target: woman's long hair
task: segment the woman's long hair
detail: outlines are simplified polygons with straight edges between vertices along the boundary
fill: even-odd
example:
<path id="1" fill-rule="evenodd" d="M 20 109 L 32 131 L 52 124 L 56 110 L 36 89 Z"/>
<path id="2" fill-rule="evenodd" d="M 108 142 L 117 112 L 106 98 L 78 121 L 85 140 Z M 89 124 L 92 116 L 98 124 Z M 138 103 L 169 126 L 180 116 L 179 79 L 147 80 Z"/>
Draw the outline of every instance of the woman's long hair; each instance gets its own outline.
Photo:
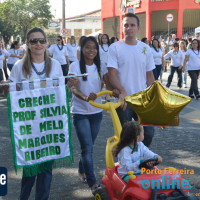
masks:
<path id="1" fill-rule="evenodd" d="M 160 43 L 158 39 L 154 38 L 152 41 L 152 44 L 151 44 L 155 51 L 157 51 L 162 48 L 161 47 Z M 153 43 L 155 41 L 159 42 L 158 43 L 158 50 L 156 49 Z"/>
<path id="2" fill-rule="evenodd" d="M 197 48 L 199 54 L 200 48 L 199 40 L 198 39 L 194 39 L 193 38 L 192 43 L 195 41 L 197 41 L 198 45 Z M 194 50 L 193 47 L 190 49 Z"/>
<path id="3" fill-rule="evenodd" d="M 80 70 L 82 74 L 85 73 L 87 73 L 86 68 L 84 56 L 83 52 L 83 48 L 84 48 L 88 41 L 90 41 L 94 42 L 97 50 L 97 54 L 94 59 L 94 64 L 96 65 L 99 77 L 101 77 L 100 59 L 99 54 L 99 46 L 95 38 L 91 36 L 87 37 L 85 37 L 82 42 L 81 46 L 80 59 Z M 86 81 L 87 79 L 87 77 L 82 77 L 83 81 Z"/>
<path id="4" fill-rule="evenodd" d="M 130 145 L 132 142 L 133 144 L 133 149 L 132 153 L 136 150 L 137 140 L 137 138 L 140 134 L 141 129 L 140 125 L 136 125 L 132 122 L 127 122 L 123 125 L 122 130 L 120 137 L 120 140 L 116 147 L 113 151 L 113 155 L 116 157 L 123 148 Z"/>
<path id="5" fill-rule="evenodd" d="M 184 40 L 182 40 L 179 42 L 179 50 L 181 46 L 180 45 L 181 44 L 183 44 L 183 49 L 186 53 L 187 50 L 186 43 Z"/>
<path id="6" fill-rule="evenodd" d="M 23 60 L 22 71 L 23 75 L 27 78 L 29 75 L 29 78 L 32 74 L 32 67 L 31 52 L 29 48 L 27 46 L 27 49 Z M 52 66 L 52 62 L 50 57 L 49 57 L 47 49 L 46 49 L 44 53 L 44 59 L 46 67 L 46 71 L 45 76 L 48 77 L 49 77 L 50 71 L 51 73 Z M 38 32 L 42 33 L 45 39 L 46 39 L 46 35 L 42 29 L 37 27 L 30 29 L 27 34 L 26 37 L 27 43 L 29 42 L 29 38 L 32 33 Z"/>
<path id="7" fill-rule="evenodd" d="M 107 40 L 107 43 L 109 47 L 110 45 L 110 40 L 108 35 L 107 34 L 103 34 L 100 41 L 100 45 L 103 46 L 103 41 L 102 40 L 103 36 L 106 36 Z"/>

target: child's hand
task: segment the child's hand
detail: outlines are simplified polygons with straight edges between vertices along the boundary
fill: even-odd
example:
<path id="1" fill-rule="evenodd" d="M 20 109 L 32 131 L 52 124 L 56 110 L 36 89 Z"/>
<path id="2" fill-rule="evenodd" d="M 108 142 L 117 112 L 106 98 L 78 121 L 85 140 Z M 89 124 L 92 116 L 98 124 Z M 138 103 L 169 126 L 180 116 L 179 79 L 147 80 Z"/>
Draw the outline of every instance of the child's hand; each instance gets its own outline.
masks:
<path id="1" fill-rule="evenodd" d="M 161 163 L 162 162 L 162 158 L 163 157 L 159 156 L 154 157 L 159 159 L 158 160 L 157 163 Z"/>

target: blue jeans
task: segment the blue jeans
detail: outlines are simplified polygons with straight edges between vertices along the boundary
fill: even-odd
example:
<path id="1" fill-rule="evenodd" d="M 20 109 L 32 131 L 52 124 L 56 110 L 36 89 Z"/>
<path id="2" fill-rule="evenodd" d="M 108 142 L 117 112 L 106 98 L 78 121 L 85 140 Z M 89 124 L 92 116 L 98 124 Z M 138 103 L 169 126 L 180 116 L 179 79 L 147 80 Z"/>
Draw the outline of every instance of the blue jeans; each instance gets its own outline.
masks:
<path id="1" fill-rule="evenodd" d="M 124 123 L 128 121 L 132 121 L 133 118 L 136 121 L 138 121 L 138 119 L 137 115 L 132 108 L 128 105 L 127 106 L 127 107 L 125 111 L 123 111 L 121 107 L 117 108 L 116 110 L 122 126 L 123 126 Z M 154 127 L 150 126 L 144 126 L 144 138 L 143 142 L 145 146 L 149 147 L 152 141 L 154 134 Z"/>
<path id="2" fill-rule="evenodd" d="M 12 69 L 14 65 L 15 64 L 8 64 L 7 62 L 7 68 L 8 66 L 10 73 Z"/>
<path id="3" fill-rule="evenodd" d="M 155 65 L 156 68 L 153 70 L 153 75 L 154 73 L 155 80 L 158 80 L 159 77 L 161 72 L 162 66 L 163 65 Z"/>
<path id="4" fill-rule="evenodd" d="M 182 86 L 182 69 L 178 69 L 178 67 L 171 66 L 170 74 L 168 78 L 168 81 L 167 86 L 168 88 L 171 84 L 175 71 L 177 72 L 178 76 L 178 82 L 177 86 L 181 88 Z"/>
<path id="5" fill-rule="evenodd" d="M 191 79 L 191 83 L 189 91 L 189 95 L 193 95 L 194 92 L 194 94 L 196 95 L 194 96 L 199 95 L 198 86 L 198 80 L 199 74 L 199 70 L 188 70 L 189 75 Z"/>
<path id="6" fill-rule="evenodd" d="M 52 179 L 52 170 L 49 170 L 44 172 L 41 174 L 36 175 L 38 176 L 26 177 L 22 176 L 21 187 L 20 200 L 28 200 L 29 196 L 30 196 L 31 190 L 34 184 L 36 178 L 36 187 L 35 196 L 35 200 L 48 200 L 49 196 L 51 183 Z"/>
<path id="7" fill-rule="evenodd" d="M 97 183 L 96 178 L 94 173 L 93 160 L 93 155 L 92 157 L 93 151 L 93 146 L 96 138 L 99 132 L 102 119 L 102 112 L 100 112 L 100 113 L 88 115 L 74 114 L 73 117 L 73 123 L 75 127 L 77 135 L 78 138 L 80 143 L 81 149 L 81 157 L 79 163 L 79 173 L 85 173 L 87 180 L 88 186 L 91 187 L 95 184 Z"/>

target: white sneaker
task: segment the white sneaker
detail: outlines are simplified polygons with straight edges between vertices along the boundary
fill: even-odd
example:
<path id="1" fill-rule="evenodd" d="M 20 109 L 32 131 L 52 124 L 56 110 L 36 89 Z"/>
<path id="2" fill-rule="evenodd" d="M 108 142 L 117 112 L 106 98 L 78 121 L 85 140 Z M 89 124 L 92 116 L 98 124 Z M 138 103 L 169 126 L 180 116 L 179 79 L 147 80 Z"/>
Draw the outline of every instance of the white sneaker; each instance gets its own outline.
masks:
<path id="1" fill-rule="evenodd" d="M 184 88 L 187 88 L 187 86 L 188 85 L 184 84 Z"/>

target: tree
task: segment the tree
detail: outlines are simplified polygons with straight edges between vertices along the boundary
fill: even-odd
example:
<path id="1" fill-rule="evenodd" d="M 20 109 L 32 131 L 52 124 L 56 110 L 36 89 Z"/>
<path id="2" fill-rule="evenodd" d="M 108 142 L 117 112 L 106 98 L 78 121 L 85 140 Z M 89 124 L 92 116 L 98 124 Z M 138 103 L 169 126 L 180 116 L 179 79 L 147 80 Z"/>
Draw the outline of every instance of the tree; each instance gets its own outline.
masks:
<path id="1" fill-rule="evenodd" d="M 0 4 L 0 13 L 2 22 L 5 23 L 9 24 L 10 26 L 14 28 L 13 33 L 18 32 L 22 38 L 22 41 L 25 41 L 25 37 L 28 30 L 28 29 L 32 28 L 36 26 L 41 26 L 47 28 L 49 22 L 53 16 L 51 14 L 50 9 L 49 0 L 5 0 L 4 2 Z"/>
<path id="2" fill-rule="evenodd" d="M 2 36 L 5 43 L 5 45 L 7 45 L 12 35 L 15 36 L 19 35 L 15 32 L 14 31 L 14 27 L 11 26 L 13 25 L 11 25 L 7 23 L 6 23 L 0 19 L 0 32 Z"/>

